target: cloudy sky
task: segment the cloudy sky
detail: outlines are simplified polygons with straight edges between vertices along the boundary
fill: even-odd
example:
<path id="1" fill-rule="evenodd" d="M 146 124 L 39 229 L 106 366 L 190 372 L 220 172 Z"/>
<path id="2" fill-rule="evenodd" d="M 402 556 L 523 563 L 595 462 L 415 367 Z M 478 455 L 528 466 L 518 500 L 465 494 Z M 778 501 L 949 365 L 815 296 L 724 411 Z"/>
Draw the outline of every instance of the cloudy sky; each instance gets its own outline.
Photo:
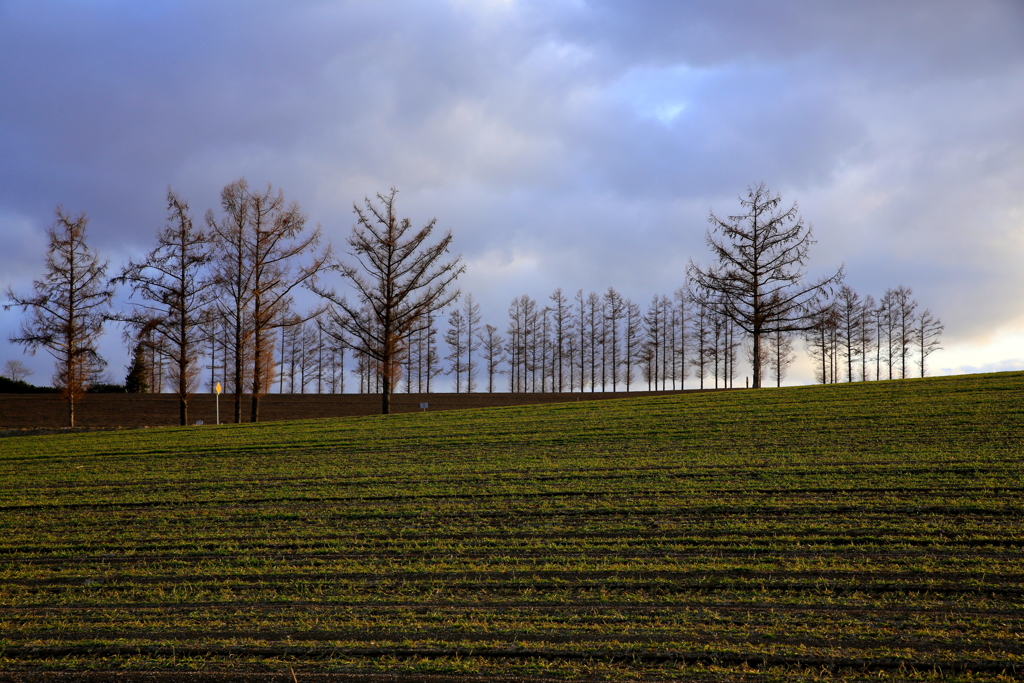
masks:
<path id="1" fill-rule="evenodd" d="M 942 350 L 931 357 L 933 375 L 1024 368 L 1024 8 L 1019 0 L 786 1 L 573 0 L 0 0 L 0 285 L 26 294 L 42 271 L 46 230 L 56 205 L 89 214 L 92 240 L 115 268 L 148 250 L 165 219 L 165 193 L 169 185 L 189 200 L 197 217 L 217 206 L 221 187 L 243 176 L 256 187 L 271 183 L 297 202 L 339 247 L 353 226 L 352 202 L 397 186 L 399 214 L 451 230 L 469 269 L 459 283 L 482 303 L 485 321 L 504 328 L 510 298 L 524 293 L 544 301 L 555 288 L 603 291 L 612 286 L 641 303 L 681 286 L 688 258 L 707 263 L 707 213 L 734 214 L 748 185 L 763 181 L 815 226 L 810 275 L 826 274 L 845 262 L 850 286 L 878 298 L 886 288 L 905 285 L 947 325 Z M 20 358 L 37 371 L 30 381 L 47 384 L 53 367 L 45 352 L 31 359 L 7 341 L 23 314 L 0 311 L 0 360 Z M 120 381 L 126 361 L 116 328 L 103 342 L 113 379 Z M 803 363 L 792 371 L 791 383 L 814 381 Z"/>

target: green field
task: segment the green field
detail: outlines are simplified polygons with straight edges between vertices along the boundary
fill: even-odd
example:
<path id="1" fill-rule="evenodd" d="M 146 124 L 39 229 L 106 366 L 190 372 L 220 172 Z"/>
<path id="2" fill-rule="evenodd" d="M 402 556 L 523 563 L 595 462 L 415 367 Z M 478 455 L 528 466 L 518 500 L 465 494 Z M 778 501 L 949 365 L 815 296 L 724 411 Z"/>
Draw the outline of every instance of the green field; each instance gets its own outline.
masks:
<path id="1" fill-rule="evenodd" d="M 89 433 L 0 439 L 0 669 L 25 680 L 46 671 L 278 672 L 291 680 L 325 680 L 324 673 L 366 674 L 358 680 L 437 680 L 423 674 L 471 679 L 706 680 L 1018 680 L 1024 676 L 1024 372 L 907 381 L 726 392 L 365 418 Z"/>

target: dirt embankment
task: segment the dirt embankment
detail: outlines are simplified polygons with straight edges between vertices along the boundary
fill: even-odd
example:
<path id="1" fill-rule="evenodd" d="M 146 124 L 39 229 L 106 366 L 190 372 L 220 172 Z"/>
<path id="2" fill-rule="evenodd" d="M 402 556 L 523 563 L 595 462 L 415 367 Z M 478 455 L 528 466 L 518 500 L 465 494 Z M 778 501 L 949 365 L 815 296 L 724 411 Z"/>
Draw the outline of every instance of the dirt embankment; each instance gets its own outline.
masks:
<path id="1" fill-rule="evenodd" d="M 95 429 L 171 426 L 179 424 L 178 398 L 171 394 L 88 394 L 76 407 L 76 427 Z M 393 394 L 391 408 L 394 413 L 421 411 L 420 403 L 427 403 L 430 411 L 607 399 L 681 393 L 677 391 L 652 392 L 538 393 L 465 393 Z M 381 409 L 380 394 L 270 394 L 261 399 L 260 420 L 265 421 L 357 416 L 379 414 Z M 0 430 L 60 429 L 67 425 L 67 403 L 56 394 L 0 394 Z M 212 394 L 196 394 L 189 398 L 189 423 L 215 424 L 217 418 L 215 398 Z M 221 395 L 220 400 L 220 422 L 234 422 L 234 405 L 232 396 Z M 244 395 L 242 403 L 242 422 L 249 422 L 251 398 Z"/>

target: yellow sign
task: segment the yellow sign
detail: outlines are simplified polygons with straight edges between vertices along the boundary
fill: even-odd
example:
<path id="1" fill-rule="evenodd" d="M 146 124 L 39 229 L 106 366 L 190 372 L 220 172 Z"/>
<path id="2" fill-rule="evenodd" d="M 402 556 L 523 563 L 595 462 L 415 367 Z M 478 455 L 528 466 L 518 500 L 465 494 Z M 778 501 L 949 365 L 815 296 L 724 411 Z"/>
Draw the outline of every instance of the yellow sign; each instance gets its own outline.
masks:
<path id="1" fill-rule="evenodd" d="M 217 382 L 215 387 L 215 391 L 218 395 L 222 393 L 222 387 L 220 382 Z"/>

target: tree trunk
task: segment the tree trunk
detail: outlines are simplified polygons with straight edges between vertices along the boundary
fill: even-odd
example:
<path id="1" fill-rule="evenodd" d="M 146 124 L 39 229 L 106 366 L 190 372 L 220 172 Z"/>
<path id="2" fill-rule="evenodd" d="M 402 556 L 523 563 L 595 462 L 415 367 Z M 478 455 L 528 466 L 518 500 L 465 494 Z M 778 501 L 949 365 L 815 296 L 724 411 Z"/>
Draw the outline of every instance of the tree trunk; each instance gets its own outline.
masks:
<path id="1" fill-rule="evenodd" d="M 390 413 L 391 380 L 387 373 L 385 372 L 382 378 L 382 414 L 386 415 Z"/>
<path id="2" fill-rule="evenodd" d="M 761 388 L 761 338 L 761 334 L 756 331 L 753 335 L 753 357 L 752 362 L 753 384 L 753 388 Z"/>
<path id="3" fill-rule="evenodd" d="M 184 343 L 180 350 L 178 379 L 179 411 L 180 425 L 185 427 L 188 423 L 187 398 L 188 392 L 188 378 L 187 374 L 188 364 L 187 358 L 188 346 Z"/>

